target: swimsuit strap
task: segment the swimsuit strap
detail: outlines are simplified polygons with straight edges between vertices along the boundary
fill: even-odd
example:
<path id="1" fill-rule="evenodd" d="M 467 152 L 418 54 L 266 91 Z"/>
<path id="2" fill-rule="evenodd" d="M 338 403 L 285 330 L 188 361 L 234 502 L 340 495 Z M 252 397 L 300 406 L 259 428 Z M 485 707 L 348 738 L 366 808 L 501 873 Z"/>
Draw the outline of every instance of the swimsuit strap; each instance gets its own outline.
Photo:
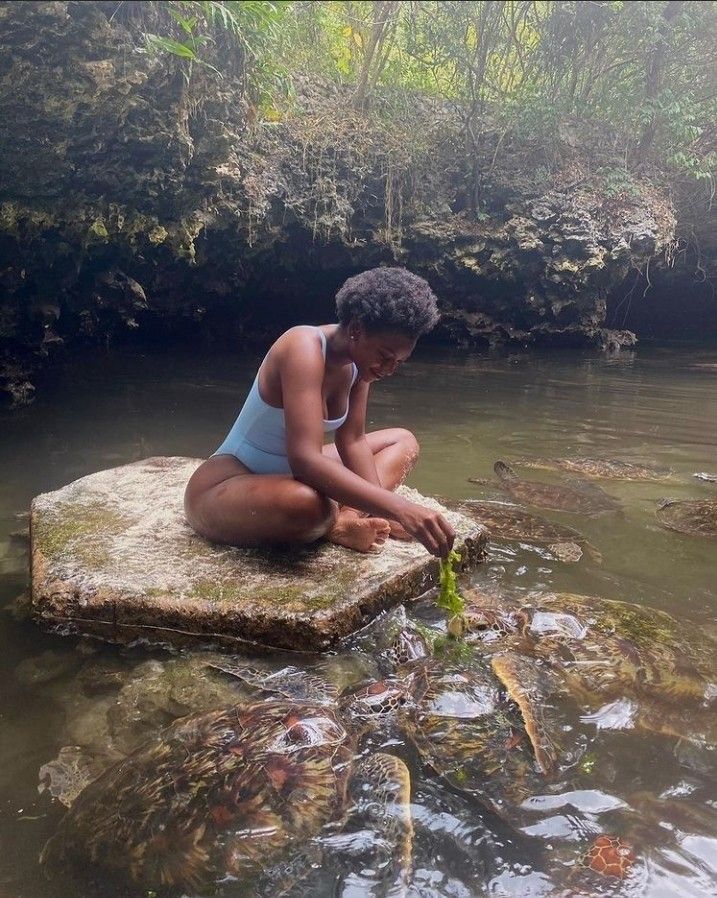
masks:
<path id="1" fill-rule="evenodd" d="M 321 340 L 323 357 L 326 361 L 327 347 L 327 340 L 326 336 L 320 328 L 316 327 L 314 328 L 318 333 Z M 353 370 L 351 384 L 352 388 L 358 376 L 358 369 L 355 363 L 352 362 L 352 368 Z"/>
<path id="2" fill-rule="evenodd" d="M 315 329 L 318 333 L 320 337 L 322 346 L 322 351 L 324 359 L 326 361 L 327 347 L 327 339 L 324 333 L 320 328 L 316 327 Z"/>

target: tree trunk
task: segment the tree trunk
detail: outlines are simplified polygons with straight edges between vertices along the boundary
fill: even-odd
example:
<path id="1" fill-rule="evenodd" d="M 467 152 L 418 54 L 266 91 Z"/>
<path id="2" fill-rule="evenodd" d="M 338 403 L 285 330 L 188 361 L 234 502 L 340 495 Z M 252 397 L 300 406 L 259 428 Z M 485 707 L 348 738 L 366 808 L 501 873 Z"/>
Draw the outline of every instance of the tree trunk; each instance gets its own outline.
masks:
<path id="1" fill-rule="evenodd" d="M 380 49 L 385 36 L 386 27 L 399 4 L 394 0 L 374 0 L 373 7 L 373 21 L 354 98 L 354 105 L 361 109 L 365 108 L 368 94 L 369 76 L 374 58 L 380 58 Z"/>

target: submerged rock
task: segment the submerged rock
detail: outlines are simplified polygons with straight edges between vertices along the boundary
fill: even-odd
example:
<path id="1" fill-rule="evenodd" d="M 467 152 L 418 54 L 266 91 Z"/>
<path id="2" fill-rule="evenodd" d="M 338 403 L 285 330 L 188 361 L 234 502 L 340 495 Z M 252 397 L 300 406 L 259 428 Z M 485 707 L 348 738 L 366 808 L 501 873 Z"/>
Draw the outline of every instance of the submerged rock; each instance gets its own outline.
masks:
<path id="1" fill-rule="evenodd" d="M 437 582 L 438 563 L 420 544 L 391 540 L 380 554 L 363 555 L 326 543 L 284 550 L 245 550 L 212 544 L 195 534 L 184 521 L 183 490 L 199 459 L 156 457 L 89 475 L 59 490 L 36 497 L 31 506 L 33 615 L 45 626 L 65 632 L 84 632 L 115 642 L 147 641 L 181 643 L 192 640 L 233 645 L 248 642 L 307 651 L 323 649 L 365 624 L 376 613 L 418 595 Z M 461 514 L 444 511 L 457 533 L 457 545 L 466 566 L 482 557 L 486 530 Z M 402 486 L 402 491 L 421 504 L 442 508 L 438 503 Z"/>

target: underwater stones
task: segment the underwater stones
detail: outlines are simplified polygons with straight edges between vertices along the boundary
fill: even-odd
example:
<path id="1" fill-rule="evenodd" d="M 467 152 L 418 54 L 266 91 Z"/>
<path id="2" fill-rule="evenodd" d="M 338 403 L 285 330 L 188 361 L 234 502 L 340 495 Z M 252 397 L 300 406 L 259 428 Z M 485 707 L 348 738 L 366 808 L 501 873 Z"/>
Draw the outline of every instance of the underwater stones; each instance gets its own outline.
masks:
<path id="1" fill-rule="evenodd" d="M 82 632 L 120 643 L 137 641 L 182 643 L 197 640 L 233 646 L 243 641 L 307 651 L 323 649 L 365 624 L 375 613 L 415 597 L 437 582 L 438 564 L 419 543 L 390 540 L 381 553 L 364 555 L 325 543 L 282 551 L 243 550 L 212 544 L 195 534 L 184 521 L 183 490 L 200 459 L 156 457 L 90 475 L 33 500 L 31 518 L 33 615 L 43 626 L 64 632 Z M 457 532 L 456 546 L 466 566 L 481 558 L 486 539 L 485 528 L 404 486 L 400 489 L 415 502 L 442 509 Z"/>

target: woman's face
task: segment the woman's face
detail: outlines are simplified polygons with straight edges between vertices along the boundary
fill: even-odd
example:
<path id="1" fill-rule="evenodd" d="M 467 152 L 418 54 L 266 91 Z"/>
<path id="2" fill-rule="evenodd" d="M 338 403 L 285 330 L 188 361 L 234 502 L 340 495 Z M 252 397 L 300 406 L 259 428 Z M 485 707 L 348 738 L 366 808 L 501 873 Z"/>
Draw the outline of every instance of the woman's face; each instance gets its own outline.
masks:
<path id="1" fill-rule="evenodd" d="M 360 378 L 369 383 L 394 374 L 398 367 L 409 358 L 416 344 L 416 339 L 398 332 L 388 331 L 367 332 L 361 324 L 351 324 L 349 330 L 352 360 L 357 366 Z"/>

